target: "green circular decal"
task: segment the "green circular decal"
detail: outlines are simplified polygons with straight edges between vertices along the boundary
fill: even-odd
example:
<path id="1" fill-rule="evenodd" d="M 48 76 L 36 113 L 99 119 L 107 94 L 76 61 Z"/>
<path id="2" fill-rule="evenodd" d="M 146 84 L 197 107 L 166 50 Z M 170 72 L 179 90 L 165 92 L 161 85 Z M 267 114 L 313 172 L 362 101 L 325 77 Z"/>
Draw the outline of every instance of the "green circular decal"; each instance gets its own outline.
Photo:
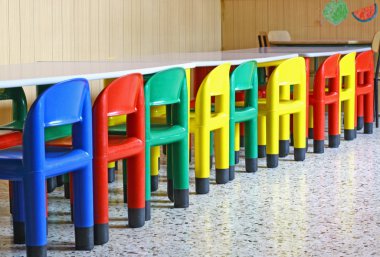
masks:
<path id="1" fill-rule="evenodd" d="M 337 25 L 341 23 L 341 22 L 345 20 L 349 12 L 346 2 L 342 0 L 332 0 L 326 4 L 324 9 L 323 12 L 323 16 L 324 16 L 326 20 L 335 25 Z"/>

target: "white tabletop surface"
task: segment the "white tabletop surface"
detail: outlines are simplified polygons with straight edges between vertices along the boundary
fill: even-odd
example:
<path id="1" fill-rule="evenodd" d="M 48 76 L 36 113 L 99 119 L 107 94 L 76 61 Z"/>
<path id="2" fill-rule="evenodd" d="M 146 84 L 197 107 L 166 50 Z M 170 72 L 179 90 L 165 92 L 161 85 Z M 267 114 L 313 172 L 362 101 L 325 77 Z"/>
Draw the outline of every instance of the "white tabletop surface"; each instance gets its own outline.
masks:
<path id="1" fill-rule="evenodd" d="M 73 78 L 81 77 L 89 80 L 110 78 L 114 78 L 133 73 L 150 74 L 173 67 L 190 68 L 208 66 L 215 66 L 227 62 L 236 65 L 249 60 L 255 60 L 259 63 L 277 61 L 299 56 L 297 54 L 291 53 L 253 53 L 249 52 L 235 53 L 217 51 L 215 52 L 198 52 L 194 53 L 162 54 L 131 60 L 127 62 L 119 62 L 107 61 L 101 62 L 97 61 L 93 62 L 38 62 L 26 64 L 22 64 L 0 65 L 0 88 L 51 84 Z"/>
<path id="2" fill-rule="evenodd" d="M 372 49 L 370 47 L 362 46 L 278 46 L 274 47 L 267 47 L 257 48 L 243 49 L 226 51 L 226 52 L 239 53 L 245 53 L 249 52 L 256 53 L 296 53 L 303 57 L 311 57 L 309 58 L 317 57 L 321 57 L 328 56 L 339 53 L 340 54 L 347 54 L 351 52 L 362 52 L 367 51 Z"/>

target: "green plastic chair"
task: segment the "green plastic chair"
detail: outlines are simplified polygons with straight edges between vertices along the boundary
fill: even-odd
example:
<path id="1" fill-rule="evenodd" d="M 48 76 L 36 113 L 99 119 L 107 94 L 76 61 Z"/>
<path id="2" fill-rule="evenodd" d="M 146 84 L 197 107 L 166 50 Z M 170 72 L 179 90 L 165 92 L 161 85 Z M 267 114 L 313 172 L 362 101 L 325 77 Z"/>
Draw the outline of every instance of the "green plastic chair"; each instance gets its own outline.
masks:
<path id="1" fill-rule="evenodd" d="M 186 208 L 189 204 L 189 174 L 188 127 L 188 95 L 185 69 L 180 68 L 173 68 L 154 74 L 147 82 L 144 88 L 146 108 L 145 106 L 146 114 L 146 163 L 146 206 L 150 206 L 151 191 L 150 178 L 150 148 L 154 146 L 167 145 L 167 186 L 169 199 L 174 202 L 174 207 L 181 208 Z M 166 114 L 167 124 L 151 124 L 151 115 L 150 111 L 152 106 L 162 106 L 166 105 Z M 150 218 L 150 212 L 146 213 Z"/>
<path id="2" fill-rule="evenodd" d="M 257 171 L 258 161 L 257 163 L 258 153 L 257 146 L 258 142 L 257 135 L 258 100 L 258 80 L 257 63 L 254 61 L 250 61 L 239 65 L 232 73 L 230 77 L 230 125 L 229 134 L 230 138 L 229 143 L 229 169 L 230 181 L 234 178 L 235 163 L 235 158 L 238 158 L 239 154 L 238 150 L 239 148 L 239 144 L 235 145 L 235 132 L 239 132 L 239 123 L 244 123 L 245 134 L 244 138 L 245 152 L 245 163 L 247 172 L 253 172 Z M 245 99 L 243 108 L 235 105 L 235 93 L 238 91 L 245 91 Z"/>
<path id="3" fill-rule="evenodd" d="M 27 103 L 25 94 L 22 88 L 18 87 L 19 88 L 6 88 L 0 89 L 0 101 L 7 100 L 11 100 L 12 102 L 12 120 L 10 123 L 6 124 L 0 126 L 0 130 L 13 130 L 22 131 L 23 129 L 24 122 L 27 114 Z"/>

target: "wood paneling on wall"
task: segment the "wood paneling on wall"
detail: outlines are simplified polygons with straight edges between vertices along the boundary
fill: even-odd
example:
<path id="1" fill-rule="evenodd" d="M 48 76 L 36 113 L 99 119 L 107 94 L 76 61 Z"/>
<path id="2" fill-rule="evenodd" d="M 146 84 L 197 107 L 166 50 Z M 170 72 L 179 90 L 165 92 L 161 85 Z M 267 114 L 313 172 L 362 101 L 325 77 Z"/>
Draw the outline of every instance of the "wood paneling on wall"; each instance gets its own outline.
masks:
<path id="1" fill-rule="evenodd" d="M 25 63 L 36 61 L 68 61 L 91 60 L 127 60 L 132 57 L 174 51 L 208 51 L 221 49 L 221 4 L 219 0 L 58 0 L 0 0 L 0 30 L 2 34 L 0 38 L 0 64 Z M 102 89 L 102 83 L 98 81 L 92 81 L 93 98 Z M 26 92 L 30 104 L 35 97 L 35 90 L 27 87 Z M 0 122 L 7 118 L 5 109 L 10 108 L 3 105 L 0 109 Z"/>
<path id="2" fill-rule="evenodd" d="M 346 19 L 336 27 L 323 18 L 322 12 L 325 5 L 330 0 L 226 0 L 222 0 L 222 48 L 225 50 L 252 47 L 258 47 L 257 35 L 259 31 L 280 30 L 287 30 L 290 32 L 292 39 L 356 39 L 371 40 L 375 32 L 380 30 L 380 18 L 377 17 L 371 21 L 363 23 L 358 22 L 352 17 L 351 12 L 360 8 L 373 4 L 373 0 L 345 0 L 349 9 L 349 13 Z"/>

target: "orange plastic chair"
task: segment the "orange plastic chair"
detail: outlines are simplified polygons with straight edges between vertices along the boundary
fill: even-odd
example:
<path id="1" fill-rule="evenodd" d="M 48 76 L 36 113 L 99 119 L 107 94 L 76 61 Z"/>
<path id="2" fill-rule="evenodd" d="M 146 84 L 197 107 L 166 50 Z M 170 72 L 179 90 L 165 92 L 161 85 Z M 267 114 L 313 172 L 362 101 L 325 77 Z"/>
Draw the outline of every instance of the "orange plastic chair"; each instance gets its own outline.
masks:
<path id="1" fill-rule="evenodd" d="M 134 228 L 143 226 L 145 222 L 145 112 L 143 79 L 141 74 L 132 74 L 117 79 L 102 91 L 95 101 L 93 108 L 93 114 L 94 168 L 94 184 L 95 244 L 105 244 L 108 240 L 108 233 L 109 229 L 108 222 L 108 175 L 107 168 L 109 162 L 121 159 L 127 159 L 128 171 L 127 187 L 128 209 L 128 222 L 129 226 Z M 108 116 L 127 115 L 127 132 L 123 135 L 108 135 Z"/>
<path id="2" fill-rule="evenodd" d="M 357 73 L 356 88 L 357 110 L 356 112 L 357 130 L 361 130 L 364 124 L 364 134 L 373 134 L 373 124 L 374 102 L 373 98 L 374 92 L 374 62 L 373 51 L 367 51 L 358 54 L 356 58 L 356 75 Z"/>
<path id="3" fill-rule="evenodd" d="M 340 104 L 339 99 L 340 84 L 339 65 L 340 54 L 336 54 L 327 58 L 318 68 L 314 82 L 313 91 L 309 93 L 309 105 L 313 108 L 309 108 L 310 113 L 309 118 L 309 137 L 313 137 L 314 141 L 313 145 L 314 149 L 314 153 L 324 153 L 324 145 L 325 113 L 325 106 L 328 105 L 328 129 L 329 147 L 336 148 L 340 145 L 339 115 L 340 116 L 339 108 Z"/>

